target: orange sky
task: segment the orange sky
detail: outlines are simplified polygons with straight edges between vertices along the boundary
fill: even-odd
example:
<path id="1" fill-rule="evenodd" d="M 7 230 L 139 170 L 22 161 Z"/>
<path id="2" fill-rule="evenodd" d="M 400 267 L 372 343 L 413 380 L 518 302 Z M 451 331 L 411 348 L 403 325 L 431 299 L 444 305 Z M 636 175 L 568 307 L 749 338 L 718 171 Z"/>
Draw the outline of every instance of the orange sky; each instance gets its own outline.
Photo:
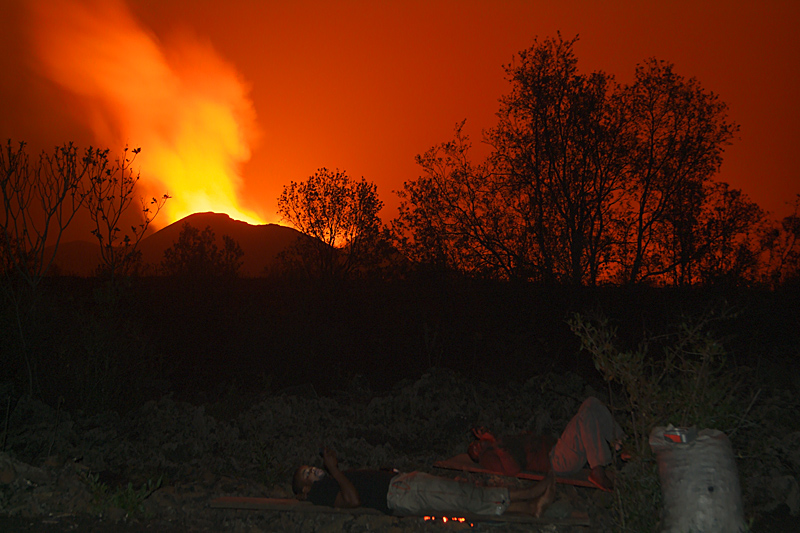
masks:
<path id="1" fill-rule="evenodd" d="M 650 56 L 673 62 L 679 74 L 697 77 L 705 88 L 716 93 L 730 106 L 730 116 L 742 129 L 727 153 L 719 179 L 745 191 L 753 200 L 779 218 L 790 213 L 788 204 L 800 191 L 800 1 L 692 1 L 397 1 L 129 0 L 108 12 L 114 22 L 100 59 L 93 57 L 81 66 L 63 67 L 64 56 L 95 53 L 63 44 L 79 39 L 71 34 L 33 28 L 44 20 L 78 20 L 53 14 L 71 3 L 67 0 L 37 0 L 38 12 L 24 0 L 0 0 L 0 46 L 7 50 L 2 59 L 0 137 L 47 145 L 72 139 L 82 143 L 142 145 L 143 166 L 176 159 L 155 145 L 157 139 L 170 147 L 191 145 L 190 155 L 222 143 L 230 150 L 197 167 L 182 165 L 180 171 L 190 177 L 205 170 L 227 174 L 191 194 L 236 196 L 241 212 L 263 222 L 277 222 L 276 201 L 285 183 L 304 180 L 319 167 L 339 168 L 377 184 L 385 222 L 396 216 L 398 202 L 393 192 L 419 174 L 413 156 L 451 138 L 455 123 L 467 118 L 467 131 L 478 145 L 481 131 L 493 125 L 499 97 L 510 90 L 501 68 L 537 37 L 581 35 L 576 50 L 581 71 L 606 70 L 622 82 L 631 81 L 635 65 Z M 48 41 L 62 55 L 49 66 L 39 50 Z M 183 185 L 172 183 L 166 193 L 180 197 Z M 124 44 L 120 34 L 128 30 L 136 36 Z M 160 90 L 142 99 L 137 89 Z M 205 140 L 186 137 L 201 131 Z"/>

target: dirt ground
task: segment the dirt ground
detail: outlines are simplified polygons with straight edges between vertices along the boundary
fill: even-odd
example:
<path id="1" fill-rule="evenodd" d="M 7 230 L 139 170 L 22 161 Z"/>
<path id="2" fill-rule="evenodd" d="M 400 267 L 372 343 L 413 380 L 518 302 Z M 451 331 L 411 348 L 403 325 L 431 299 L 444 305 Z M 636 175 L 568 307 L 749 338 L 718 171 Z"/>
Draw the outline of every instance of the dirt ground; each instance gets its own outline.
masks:
<path id="1" fill-rule="evenodd" d="M 196 405 L 165 397 L 124 415 L 113 412 L 90 416 L 62 411 L 22 397 L 9 413 L 0 456 L 0 531 L 190 531 L 409 532 L 470 530 L 500 532 L 544 531 L 558 532 L 619 530 L 613 516 L 614 495 L 587 488 L 559 484 L 557 500 L 545 515 L 556 523 L 524 524 L 493 522 L 462 523 L 371 515 L 218 509 L 210 507 L 212 499 L 223 496 L 291 498 L 290 477 L 296 465 L 319 463 L 318 450 L 322 442 L 337 450 L 342 468 L 374 468 L 392 466 L 403 471 L 420 470 L 488 485 L 509 484 L 522 486 L 529 481 L 435 469 L 435 461 L 466 451 L 471 426 L 489 426 L 499 433 L 556 431 L 564 426 L 589 390 L 576 379 L 559 379 L 556 386 L 541 380 L 512 396 L 464 383 L 450 374 L 427 374 L 417 381 L 404 384 L 388 395 L 372 398 L 352 390 L 334 399 L 296 390 L 240 404 L 242 398 L 233 393 L 214 403 Z M 788 506 L 774 499 L 753 525 L 752 531 L 779 531 L 796 520 Z M 592 526 L 555 525 L 560 519 L 587 516 Z M 797 487 L 793 476 L 784 474 L 789 492 Z"/>

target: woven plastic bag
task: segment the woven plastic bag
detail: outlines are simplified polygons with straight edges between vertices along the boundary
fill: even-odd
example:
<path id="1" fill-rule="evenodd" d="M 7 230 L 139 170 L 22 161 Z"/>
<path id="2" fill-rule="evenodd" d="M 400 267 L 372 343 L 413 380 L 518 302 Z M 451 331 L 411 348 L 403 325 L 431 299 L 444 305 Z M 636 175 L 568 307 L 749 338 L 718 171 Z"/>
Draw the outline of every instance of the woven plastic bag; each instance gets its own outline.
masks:
<path id="1" fill-rule="evenodd" d="M 653 428 L 649 442 L 657 460 L 663 496 L 662 532 L 701 532 L 705 533 L 718 532 L 732 533 L 747 531 L 744 520 L 740 486 L 733 451 L 729 440 L 723 432 L 713 429 L 705 429 L 700 431 L 676 429 L 671 426 Z"/>

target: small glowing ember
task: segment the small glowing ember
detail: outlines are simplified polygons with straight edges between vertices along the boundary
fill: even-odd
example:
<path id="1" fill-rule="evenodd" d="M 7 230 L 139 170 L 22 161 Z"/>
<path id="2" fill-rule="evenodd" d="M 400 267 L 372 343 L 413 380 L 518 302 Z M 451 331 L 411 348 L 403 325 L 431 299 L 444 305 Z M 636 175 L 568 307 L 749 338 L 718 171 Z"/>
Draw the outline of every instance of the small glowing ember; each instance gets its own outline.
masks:
<path id="1" fill-rule="evenodd" d="M 440 517 L 432 516 L 424 516 L 424 521 L 434 521 L 432 522 L 441 521 L 442 523 L 446 523 L 449 521 L 459 523 L 466 523 L 466 518 L 462 517 L 450 517 L 444 516 Z M 469 523 L 469 527 L 474 527 L 474 523 Z"/>

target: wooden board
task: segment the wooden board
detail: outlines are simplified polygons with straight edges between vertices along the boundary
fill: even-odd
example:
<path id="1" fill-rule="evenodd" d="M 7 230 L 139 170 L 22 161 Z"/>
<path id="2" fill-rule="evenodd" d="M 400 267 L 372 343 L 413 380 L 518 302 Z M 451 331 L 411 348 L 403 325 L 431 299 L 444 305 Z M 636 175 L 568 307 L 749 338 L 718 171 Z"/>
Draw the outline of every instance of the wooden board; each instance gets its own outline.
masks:
<path id="1" fill-rule="evenodd" d="M 320 513 L 333 513 L 357 515 L 366 514 L 384 514 L 375 509 L 361 507 L 357 508 L 338 508 L 314 505 L 308 502 L 291 499 L 248 497 L 236 497 L 231 496 L 216 498 L 210 502 L 210 507 L 221 509 L 234 509 Z M 565 526 L 590 526 L 590 519 L 585 516 L 580 516 L 556 519 L 540 518 L 522 514 L 508 513 L 499 516 L 477 515 L 466 513 L 458 513 L 459 518 L 463 518 L 470 522 L 506 522 L 540 524 L 549 524 Z M 421 518 L 426 516 L 440 519 L 444 516 L 450 517 L 452 513 L 432 512 L 412 515 Z"/>
<path id="2" fill-rule="evenodd" d="M 495 475 L 503 475 L 502 473 L 485 469 L 471 459 L 468 454 L 462 453 L 451 458 L 434 463 L 434 467 L 446 469 L 458 470 Z M 557 482 L 567 484 L 592 488 L 598 488 L 588 478 L 590 470 L 584 469 L 576 473 L 568 475 L 556 475 Z M 515 476 L 522 479 L 537 480 L 545 479 L 546 473 L 541 472 L 523 471 Z"/>

